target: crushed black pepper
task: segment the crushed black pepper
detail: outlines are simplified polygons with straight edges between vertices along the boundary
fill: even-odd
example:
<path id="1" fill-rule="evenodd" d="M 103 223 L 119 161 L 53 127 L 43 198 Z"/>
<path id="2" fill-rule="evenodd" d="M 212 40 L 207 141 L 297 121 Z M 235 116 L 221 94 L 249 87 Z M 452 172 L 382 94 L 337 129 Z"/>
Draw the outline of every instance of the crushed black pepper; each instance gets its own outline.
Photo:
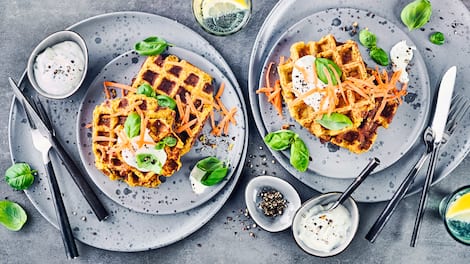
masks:
<path id="1" fill-rule="evenodd" d="M 258 205 L 262 210 L 264 214 L 265 215 L 271 217 L 275 217 L 283 214 L 285 209 L 287 208 L 288 201 L 285 199 L 282 193 L 274 189 L 263 189 L 259 194 L 262 200 Z"/>

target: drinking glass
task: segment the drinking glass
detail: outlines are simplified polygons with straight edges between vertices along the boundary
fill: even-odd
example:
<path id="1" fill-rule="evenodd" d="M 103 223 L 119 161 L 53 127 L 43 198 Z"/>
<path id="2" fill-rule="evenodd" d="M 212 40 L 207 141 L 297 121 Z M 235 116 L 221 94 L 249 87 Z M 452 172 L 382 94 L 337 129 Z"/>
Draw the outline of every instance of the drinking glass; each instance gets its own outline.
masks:
<path id="1" fill-rule="evenodd" d="M 220 36 L 230 35 L 238 31 L 245 26 L 249 19 L 251 14 L 251 0 L 192 0 L 192 6 L 194 15 L 197 22 L 201 25 L 203 29 L 212 34 Z"/>
<path id="2" fill-rule="evenodd" d="M 465 186 L 459 189 L 442 199 L 439 206 L 439 212 L 444 221 L 444 223 L 449 234 L 458 241 L 466 245 L 470 245 L 470 184 L 469 186 Z"/>

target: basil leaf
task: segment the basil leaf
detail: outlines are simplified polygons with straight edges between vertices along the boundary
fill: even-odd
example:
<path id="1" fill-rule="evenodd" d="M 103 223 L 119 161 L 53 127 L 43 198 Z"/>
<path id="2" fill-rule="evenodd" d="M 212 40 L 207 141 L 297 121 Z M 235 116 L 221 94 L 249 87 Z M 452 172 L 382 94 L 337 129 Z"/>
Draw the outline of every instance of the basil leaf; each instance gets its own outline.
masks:
<path id="1" fill-rule="evenodd" d="M 331 115 L 325 114 L 321 117 L 323 118 L 316 121 L 324 127 L 330 130 L 340 130 L 347 127 L 352 126 L 353 124 L 349 117 L 343 114 L 337 113 L 331 113 Z"/>
<path id="2" fill-rule="evenodd" d="M 177 142 L 177 139 L 173 137 L 169 136 L 163 139 L 164 144 L 170 147 L 172 147 L 176 146 Z"/>
<path id="3" fill-rule="evenodd" d="M 340 80 L 337 80 L 335 75 L 333 69 L 336 71 L 339 78 L 341 78 L 342 74 L 342 72 L 338 65 L 331 60 L 324 58 L 316 58 L 315 61 L 315 65 L 318 78 L 324 83 L 326 84 L 328 83 L 328 79 L 326 74 L 324 73 L 324 69 L 326 69 L 330 75 L 331 79 L 333 85 L 337 85 Z M 329 66 L 329 65 L 334 66 L 332 70 Z"/>
<path id="4" fill-rule="evenodd" d="M 136 155 L 136 159 L 138 168 L 143 168 L 154 172 L 158 174 L 160 174 L 162 170 L 163 165 L 162 164 L 155 155 L 148 153 L 141 153 Z"/>
<path id="5" fill-rule="evenodd" d="M 6 182 L 13 188 L 17 190 L 24 190 L 31 186 L 33 183 L 34 179 L 34 175 L 32 174 L 36 172 L 36 170 L 32 170 L 28 164 L 26 163 L 18 163 L 14 164 L 6 170 L 5 175 Z"/>
<path id="6" fill-rule="evenodd" d="M 136 43 L 134 47 L 135 51 L 137 51 L 140 55 L 147 56 L 152 56 L 160 54 L 167 49 L 168 46 L 172 46 L 172 44 L 170 44 L 163 39 L 155 36 L 151 37 L 149 37 L 141 41 Z"/>
<path id="7" fill-rule="evenodd" d="M 273 132 L 269 133 L 264 137 L 264 141 L 268 146 L 269 147 L 274 150 L 284 150 L 288 148 L 291 144 L 293 137 L 294 139 L 295 133 L 289 130 L 280 130 Z"/>
<path id="8" fill-rule="evenodd" d="M 208 157 L 203 159 L 197 162 L 196 165 L 198 168 L 206 172 L 210 172 L 213 171 L 218 168 L 223 166 L 223 162 L 222 162 L 218 159 L 216 157 L 210 156 Z"/>
<path id="9" fill-rule="evenodd" d="M 212 186 L 222 181 L 226 176 L 228 171 L 228 167 L 224 166 L 223 167 L 219 167 L 214 170 L 211 172 L 206 172 L 206 173 L 201 180 L 201 183 L 204 185 L 208 186 Z"/>
<path id="10" fill-rule="evenodd" d="M 175 100 L 168 96 L 164 95 L 157 95 L 156 98 L 158 101 L 158 105 L 162 107 L 167 107 L 173 110 L 177 109 L 176 108 L 176 104 Z"/>
<path id="11" fill-rule="evenodd" d="M 426 24 L 429 20 L 431 16 L 432 12 L 432 8 L 431 4 L 429 0 L 415 0 L 404 7 L 401 13 L 401 19 L 404 24 L 408 27 L 409 31 L 420 28 Z"/>
<path id="12" fill-rule="evenodd" d="M 27 221 L 27 214 L 21 206 L 16 203 L 6 200 L 2 200 L 0 203 L 0 223 L 10 230 L 15 231 L 19 231 Z"/>
<path id="13" fill-rule="evenodd" d="M 444 44 L 445 40 L 444 34 L 441 32 L 434 32 L 434 33 L 430 35 L 429 39 L 433 44 L 440 45 Z"/>
<path id="14" fill-rule="evenodd" d="M 290 149 L 290 164 L 300 172 L 304 172 L 307 170 L 309 162 L 309 152 L 307 147 L 301 138 L 297 135 L 296 135 Z"/>
<path id="15" fill-rule="evenodd" d="M 164 148 L 165 147 L 165 143 L 163 141 L 159 141 L 155 146 L 154 148 L 157 150 L 160 150 Z"/>
<path id="16" fill-rule="evenodd" d="M 387 66 L 389 64 L 389 60 L 388 55 L 382 48 L 374 47 L 370 50 L 370 57 L 377 63 L 383 66 Z"/>
<path id="17" fill-rule="evenodd" d="M 143 83 L 143 84 L 139 86 L 137 90 L 137 94 L 142 94 L 147 96 L 148 97 L 152 97 L 152 98 L 156 96 L 155 90 L 149 84 L 145 83 Z"/>
<path id="18" fill-rule="evenodd" d="M 372 48 L 376 46 L 376 42 L 377 40 L 376 35 L 366 29 L 364 29 L 360 31 L 359 36 L 360 43 L 364 46 L 368 48 Z"/>
<path id="19" fill-rule="evenodd" d="M 135 112 L 134 112 L 130 114 L 129 114 L 124 124 L 124 128 L 126 135 L 130 138 L 132 138 L 140 134 L 141 118 L 139 114 Z"/>

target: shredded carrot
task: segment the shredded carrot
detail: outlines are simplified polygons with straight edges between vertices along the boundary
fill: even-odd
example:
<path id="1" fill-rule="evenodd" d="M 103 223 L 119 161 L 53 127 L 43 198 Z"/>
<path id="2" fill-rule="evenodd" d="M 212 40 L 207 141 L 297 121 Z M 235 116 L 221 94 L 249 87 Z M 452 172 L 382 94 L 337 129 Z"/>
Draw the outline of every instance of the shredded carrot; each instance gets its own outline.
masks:
<path id="1" fill-rule="evenodd" d="M 178 133 L 180 133 L 184 131 L 188 132 L 189 135 L 192 136 L 192 132 L 188 129 L 190 129 L 190 127 L 194 125 L 198 120 L 196 119 L 194 119 L 190 121 L 185 123 L 185 124 L 177 128 L 176 131 Z M 188 131 L 189 130 L 189 133 Z"/>
<path id="2" fill-rule="evenodd" d="M 89 123 L 85 125 L 85 129 L 86 127 L 88 129 L 93 127 L 93 124 L 91 123 Z"/>
<path id="3" fill-rule="evenodd" d="M 118 140 L 116 139 L 111 137 L 103 136 L 95 136 L 94 138 L 93 136 L 93 141 L 95 142 L 104 141 L 115 142 Z"/>
<path id="4" fill-rule="evenodd" d="M 138 90 L 128 85 L 123 84 L 109 81 L 105 81 L 104 84 L 105 88 L 112 87 L 118 88 L 121 89 L 130 91 L 135 93 Z"/>
<path id="5" fill-rule="evenodd" d="M 265 77 L 266 85 L 268 89 L 272 88 L 270 86 L 271 83 L 270 78 L 271 69 L 274 64 L 274 62 L 270 62 L 268 66 L 267 71 Z"/>
<path id="6" fill-rule="evenodd" d="M 295 68 L 299 71 L 300 71 L 304 78 L 304 80 L 307 84 L 309 82 L 308 73 L 304 67 L 299 66 L 295 64 L 294 63 L 294 68 Z"/>
<path id="7" fill-rule="evenodd" d="M 219 87 L 217 94 L 215 96 L 216 99 L 220 99 L 220 98 L 224 91 L 225 86 L 226 85 L 222 82 Z"/>
<path id="8" fill-rule="evenodd" d="M 184 108 L 182 103 L 181 100 L 180 96 L 178 94 L 175 96 L 177 108 L 180 118 L 182 118 L 184 114 L 184 110 L 183 110 Z"/>

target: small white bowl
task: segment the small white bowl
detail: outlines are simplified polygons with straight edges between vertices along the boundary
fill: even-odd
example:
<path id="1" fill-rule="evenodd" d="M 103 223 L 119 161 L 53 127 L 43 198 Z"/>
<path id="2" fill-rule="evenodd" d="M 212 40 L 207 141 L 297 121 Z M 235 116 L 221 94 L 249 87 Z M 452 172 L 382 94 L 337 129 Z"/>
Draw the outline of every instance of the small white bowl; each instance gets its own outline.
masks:
<path id="1" fill-rule="evenodd" d="M 308 210 L 315 206 L 320 205 L 326 205 L 334 202 L 340 197 L 341 193 L 332 192 L 334 193 L 326 193 L 317 197 L 311 199 L 305 202 L 300 208 L 295 215 L 292 226 L 292 229 L 295 241 L 297 242 L 298 246 L 306 252 L 312 255 L 320 257 L 328 257 L 336 255 L 340 253 L 346 249 L 353 239 L 357 231 L 359 223 L 359 211 L 356 203 L 351 197 L 341 204 L 346 208 L 350 215 L 351 225 L 348 232 L 345 240 L 342 244 L 328 252 L 321 251 L 310 247 L 302 241 L 299 237 L 300 231 L 299 231 L 302 227 L 300 223 L 302 216 L 306 214 Z"/>
<path id="2" fill-rule="evenodd" d="M 290 227 L 294 216 L 301 204 L 300 198 L 296 190 L 287 182 L 279 178 L 271 176 L 258 176 L 251 180 L 248 184 L 245 190 L 245 200 L 247 208 L 252 218 L 260 227 L 269 232 L 277 232 L 282 231 Z M 283 197 L 287 202 L 287 207 L 284 209 L 283 214 L 275 217 L 266 216 L 258 205 L 261 201 L 260 193 L 264 190 L 274 189 L 282 193 Z"/>
<path id="3" fill-rule="evenodd" d="M 65 30 L 63 31 L 59 31 L 52 34 L 47 37 L 38 44 L 32 52 L 28 60 L 27 69 L 28 78 L 31 84 L 36 91 L 40 94 L 46 97 L 54 99 L 63 99 L 68 97 L 75 93 L 80 87 L 85 79 L 88 67 L 88 52 L 86 44 L 83 38 L 78 34 L 72 31 Z M 47 48 L 55 45 L 65 41 L 72 41 L 79 45 L 83 53 L 84 57 L 84 67 L 82 75 L 80 80 L 77 86 L 73 89 L 69 91 L 62 94 L 51 94 L 46 91 L 39 86 L 35 78 L 34 71 L 34 64 L 37 57 L 40 54 Z"/>

